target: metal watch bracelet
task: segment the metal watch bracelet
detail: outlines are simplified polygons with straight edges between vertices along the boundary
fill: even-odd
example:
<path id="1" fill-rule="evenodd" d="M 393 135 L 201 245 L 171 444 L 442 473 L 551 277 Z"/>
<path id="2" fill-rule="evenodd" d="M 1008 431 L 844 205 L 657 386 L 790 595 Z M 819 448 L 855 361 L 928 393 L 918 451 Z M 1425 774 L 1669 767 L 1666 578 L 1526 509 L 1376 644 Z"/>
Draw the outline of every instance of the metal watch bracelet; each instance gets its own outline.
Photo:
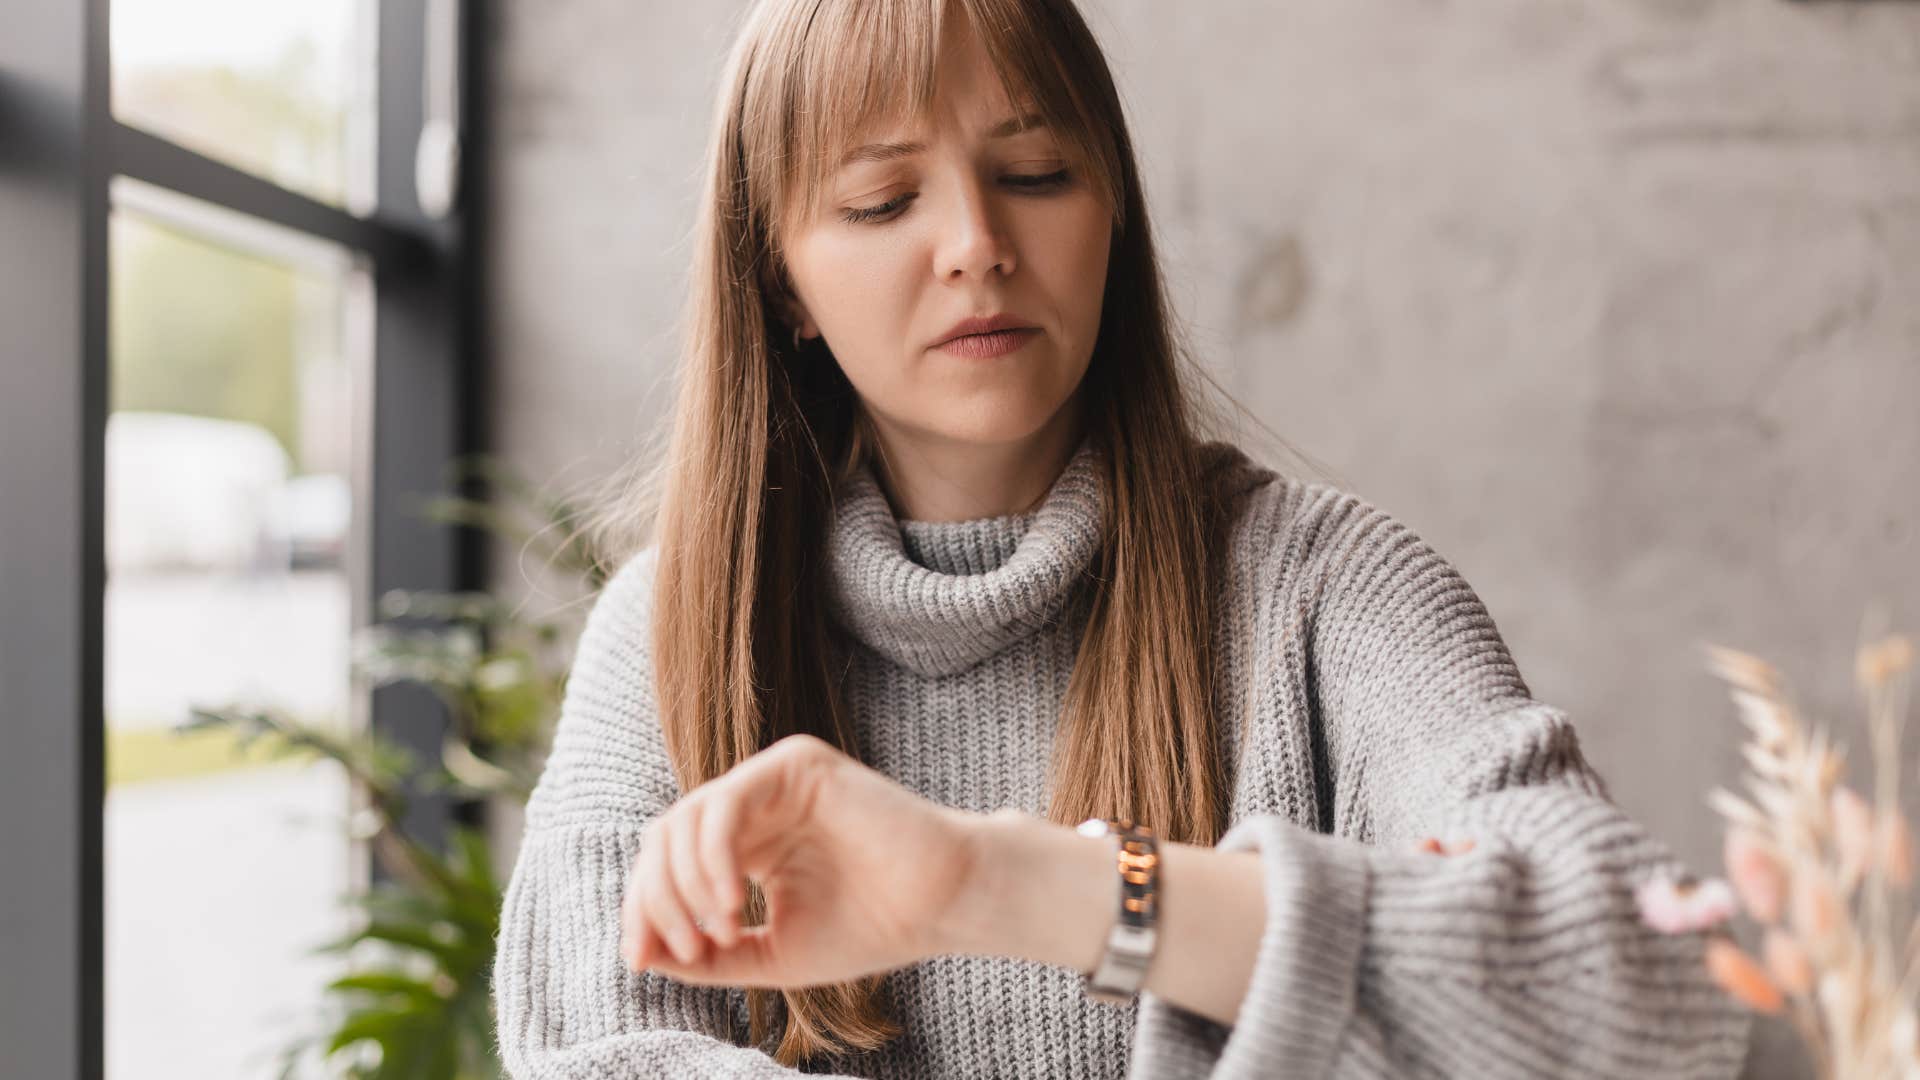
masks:
<path id="1" fill-rule="evenodd" d="M 1142 983 L 1157 943 L 1158 883 L 1159 860 L 1156 836 L 1149 827 L 1124 819 L 1094 818 L 1081 822 L 1076 831 L 1090 837 L 1113 836 L 1117 838 L 1116 863 L 1119 876 L 1119 895 L 1116 920 L 1109 934 L 1105 951 L 1094 972 L 1083 973 L 1084 990 L 1091 999 L 1120 1006 L 1131 1002 Z"/>

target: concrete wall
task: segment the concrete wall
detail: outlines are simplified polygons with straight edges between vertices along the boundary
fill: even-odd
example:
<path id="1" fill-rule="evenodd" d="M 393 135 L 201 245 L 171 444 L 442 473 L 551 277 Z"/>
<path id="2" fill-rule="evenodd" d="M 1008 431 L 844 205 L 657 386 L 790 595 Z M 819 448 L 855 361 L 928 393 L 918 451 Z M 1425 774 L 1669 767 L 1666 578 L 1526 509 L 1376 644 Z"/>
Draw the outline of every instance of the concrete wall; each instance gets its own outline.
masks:
<path id="1" fill-rule="evenodd" d="M 1724 692 L 1692 651 L 1704 639 L 1753 650 L 1784 665 L 1810 711 L 1838 722 L 1866 759 L 1848 672 L 1863 609 L 1878 599 L 1898 626 L 1920 629 L 1920 304 L 1920 4 L 1756 0 L 1246 0 L 1087 2 L 1127 100 L 1177 303 L 1204 360 L 1269 427 L 1426 536 L 1480 590 L 1538 697 L 1568 708 L 1618 799 L 1701 870 L 1717 869 L 1720 824 L 1702 795 L 1737 778 L 1739 729 Z M 686 244 L 712 92 L 738 5 L 555 1 L 496 5 L 492 330 L 498 445 L 538 477 L 578 481 L 612 468 L 664 408 Z M 1799 1075 L 1786 1029 L 1762 1025 L 1752 1076 Z M 520 571 L 502 565 L 503 588 L 520 588 Z"/>

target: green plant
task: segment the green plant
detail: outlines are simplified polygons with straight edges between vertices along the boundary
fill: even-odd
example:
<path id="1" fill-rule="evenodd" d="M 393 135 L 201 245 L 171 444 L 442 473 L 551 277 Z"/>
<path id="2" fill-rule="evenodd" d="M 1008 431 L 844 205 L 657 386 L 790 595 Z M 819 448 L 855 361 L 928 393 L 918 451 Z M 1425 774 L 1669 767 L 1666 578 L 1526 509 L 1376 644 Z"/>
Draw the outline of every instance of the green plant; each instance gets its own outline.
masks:
<path id="1" fill-rule="evenodd" d="M 412 800 L 431 791 L 462 799 L 505 798 L 523 803 L 537 779 L 561 697 L 577 627 L 566 616 L 533 618 L 486 592 L 394 591 L 379 600 L 380 622 L 357 633 L 351 657 L 355 682 L 371 687 L 407 681 L 427 686 L 446 707 L 447 721 L 436 754 L 427 759 L 376 731 L 343 732 L 300 721 L 273 709 L 194 707 L 178 733 L 225 729 L 241 750 L 263 745 L 270 756 L 321 757 L 342 767 L 364 808 L 349 824 L 391 879 L 340 900 L 354 911 L 356 929 L 314 951 L 347 955 L 355 969 L 325 987 L 324 1021 L 281 1049 L 281 1080 L 320 1071 L 357 1080 L 492 1080 L 503 1075 L 493 1053 L 490 975 L 503 889 L 482 831 L 455 824 L 444 853 L 423 846 L 400 828 Z M 454 463 L 454 477 L 479 476 L 496 502 L 447 495 L 428 500 L 420 510 L 431 521 L 493 533 L 598 591 L 610 568 L 579 527 L 580 507 L 535 489 L 499 460 L 481 454 Z"/>

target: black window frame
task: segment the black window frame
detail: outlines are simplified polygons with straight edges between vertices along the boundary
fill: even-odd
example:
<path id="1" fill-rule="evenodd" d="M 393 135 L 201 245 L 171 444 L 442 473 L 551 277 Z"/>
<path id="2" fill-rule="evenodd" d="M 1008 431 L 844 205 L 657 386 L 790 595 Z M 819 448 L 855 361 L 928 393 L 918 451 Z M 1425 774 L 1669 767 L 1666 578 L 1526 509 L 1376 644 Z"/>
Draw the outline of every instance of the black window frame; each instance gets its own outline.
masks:
<path id="1" fill-rule="evenodd" d="M 376 210 L 361 218 L 124 123 L 110 114 L 109 0 L 15 0 L 0 11 L 0 227 L 0 601 L 0 823 L 0 1029 L 0 1056 L 9 1075 L 97 1079 L 104 1073 L 102 812 L 105 793 L 103 696 L 104 444 L 108 405 L 107 325 L 109 182 L 122 174 L 320 238 L 368 257 L 376 300 L 363 566 L 353 602 L 355 625 L 363 625 L 387 589 L 472 589 L 484 581 L 485 537 L 428 522 L 416 512 L 421 497 L 449 490 L 447 464 L 485 446 L 478 220 L 485 203 L 483 65 L 486 5 L 455 0 L 460 144 L 458 198 L 446 218 L 422 212 L 414 187 L 415 146 L 423 123 L 423 64 L 429 0 L 379 0 L 378 10 Z M 423 752 L 437 749 L 445 709 L 424 689 L 392 685 L 357 703 L 374 729 Z M 414 803 L 405 828 L 438 847 L 450 822 L 482 823 L 484 806 L 427 796 Z M 381 877 L 363 851 L 363 877 Z"/>

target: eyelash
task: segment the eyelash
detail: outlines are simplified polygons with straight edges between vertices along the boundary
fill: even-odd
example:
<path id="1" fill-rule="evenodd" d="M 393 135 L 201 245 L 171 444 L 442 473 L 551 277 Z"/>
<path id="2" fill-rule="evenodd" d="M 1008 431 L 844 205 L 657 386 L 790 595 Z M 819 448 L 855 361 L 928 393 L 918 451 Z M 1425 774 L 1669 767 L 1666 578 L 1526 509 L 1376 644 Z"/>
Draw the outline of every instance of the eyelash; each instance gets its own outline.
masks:
<path id="1" fill-rule="evenodd" d="M 1043 193 L 1065 186 L 1071 175 L 1071 168 L 1063 168 L 1052 173 L 1033 175 L 1012 175 L 1002 178 L 1017 189 L 1030 193 Z M 909 192 L 876 207 L 864 208 L 850 208 L 842 211 L 842 219 L 851 224 L 858 224 L 888 217 L 904 207 L 915 196 Z"/>

